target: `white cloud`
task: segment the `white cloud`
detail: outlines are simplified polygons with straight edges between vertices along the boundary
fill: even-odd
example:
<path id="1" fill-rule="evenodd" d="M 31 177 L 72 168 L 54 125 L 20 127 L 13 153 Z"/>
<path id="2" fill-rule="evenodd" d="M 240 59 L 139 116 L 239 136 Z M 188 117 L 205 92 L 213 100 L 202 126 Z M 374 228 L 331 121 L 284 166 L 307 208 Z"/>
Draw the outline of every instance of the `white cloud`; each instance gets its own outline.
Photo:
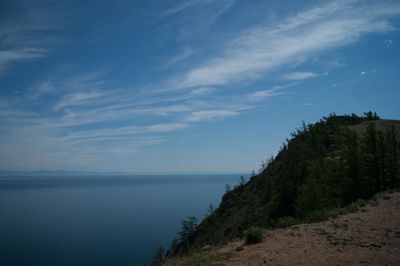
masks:
<path id="1" fill-rule="evenodd" d="M 189 125 L 182 123 L 166 123 L 164 124 L 159 124 L 147 126 L 143 128 L 143 131 L 146 132 L 155 132 L 159 133 L 162 132 L 162 133 L 175 131 L 189 127 L 187 126 Z"/>
<path id="2" fill-rule="evenodd" d="M 180 4 L 170 8 L 166 10 L 160 14 L 161 17 L 173 15 L 184 11 L 191 7 L 192 7 L 200 2 L 201 1 L 195 0 L 191 0 L 193 1 L 184 1 L 184 2 Z"/>
<path id="3" fill-rule="evenodd" d="M 70 132 L 67 136 L 63 137 L 64 141 L 77 141 L 85 139 L 86 140 L 90 139 L 92 140 L 96 139 L 113 138 L 117 138 L 130 136 L 132 137 L 135 135 L 146 133 L 164 133 L 171 132 L 187 128 L 189 125 L 185 123 L 162 123 L 160 124 L 155 124 L 143 126 L 136 125 L 120 127 L 91 130 L 87 130 L 72 132 Z"/>
<path id="4" fill-rule="evenodd" d="M 213 92 L 215 91 L 215 89 L 210 87 L 202 87 L 194 89 L 190 92 L 190 96 L 203 96 L 208 95 Z"/>
<path id="5" fill-rule="evenodd" d="M 183 61 L 187 59 L 194 54 L 194 50 L 191 48 L 185 48 L 182 52 L 177 55 L 163 64 L 163 67 L 169 67 L 172 65 L 174 65 Z"/>
<path id="6" fill-rule="evenodd" d="M 267 99 L 265 98 L 270 98 L 274 96 L 280 95 L 284 92 L 282 92 L 276 89 L 269 89 L 265 90 L 262 90 L 254 92 L 249 94 L 248 99 L 253 102 L 254 101 L 261 101 Z"/>
<path id="7" fill-rule="evenodd" d="M 362 71 L 361 73 L 360 71 L 360 75 L 366 75 L 367 72 L 366 71 Z"/>
<path id="8" fill-rule="evenodd" d="M 144 146 L 157 144 L 166 140 L 166 136 L 154 135 L 142 135 L 147 133 L 170 132 L 176 130 L 183 129 L 187 125 L 179 124 L 156 124 L 144 126 L 135 126 L 115 128 L 72 131 L 68 131 L 65 137 L 65 131 L 54 126 L 55 120 L 43 119 L 38 116 L 20 110 L 17 105 L 0 98 L 0 122 L 2 125 L 0 132 L 0 159 L 0 168 L 11 168 L 28 170 L 49 169 L 77 169 L 81 162 L 85 162 L 86 166 L 96 161 L 101 153 L 103 157 L 106 154 L 113 156 L 118 155 L 127 155 L 138 151 Z M 23 153 L 24 160 L 16 160 L 16 158 L 20 158 Z"/>
<path id="9" fill-rule="evenodd" d="M 281 66 L 303 61 L 311 58 L 324 51 L 355 42 L 365 34 L 385 32 L 394 30 L 389 21 L 390 16 L 400 15 L 400 5 L 391 6 L 378 4 L 365 7 L 359 5 L 353 1 L 338 1 L 311 10 L 302 12 L 291 18 L 278 22 L 274 25 L 268 24 L 245 31 L 225 45 L 221 47 L 221 52 L 213 58 L 191 69 L 186 73 L 171 80 L 167 87 L 171 89 L 181 89 L 200 86 L 227 85 L 240 81 L 251 81 L 258 78 L 264 73 L 275 69 Z"/>
<path id="10" fill-rule="evenodd" d="M 0 22 L 0 75 L 6 73 L 12 65 L 37 59 L 48 55 L 50 50 L 49 45 L 54 42 L 54 36 L 48 32 L 58 27 L 58 18 L 60 13 L 50 11 L 48 6 L 44 6 L 39 3 L 28 2 L 11 5 L 16 9 L 9 12 L 7 4 L 1 6 L 2 10 L 2 18 Z"/>
<path id="11" fill-rule="evenodd" d="M 293 73 L 286 74 L 282 77 L 284 81 L 285 80 L 292 81 L 296 81 L 313 78 L 318 77 L 318 74 L 311 72 L 291 72 Z"/>
<path id="12" fill-rule="evenodd" d="M 234 4 L 237 0 L 194 0 L 190 1 L 185 1 L 160 13 L 156 18 L 156 22 L 163 21 L 163 32 L 170 32 L 179 39 L 183 39 L 205 33 L 217 20 L 222 15 L 226 13 Z M 168 17 L 168 21 L 164 20 Z"/>
<path id="13" fill-rule="evenodd" d="M 53 109 L 56 110 L 56 111 L 66 107 L 75 106 L 81 104 L 90 100 L 99 98 L 106 95 L 106 93 L 104 92 L 84 92 L 79 93 L 75 93 L 64 96 L 61 101 L 56 104 Z"/>
<path id="14" fill-rule="evenodd" d="M 42 57 L 46 55 L 46 51 L 42 49 L 32 48 L 26 48 L 22 49 L 6 50 L 0 51 L 0 74 L 1 74 L 7 71 L 9 66 L 10 65 L 17 62 L 27 61 Z"/>
<path id="15" fill-rule="evenodd" d="M 143 104 L 115 103 L 112 101 L 108 102 L 101 98 L 96 101 L 96 99 L 90 99 L 94 106 L 88 106 L 86 102 L 75 103 L 80 104 L 77 109 L 69 108 L 65 111 L 65 115 L 59 119 L 55 125 L 62 127 L 84 125 L 101 122 L 129 120 L 142 117 L 166 116 L 170 116 L 174 114 L 183 113 L 193 110 L 194 106 L 182 104 L 173 104 L 157 106 Z M 100 106 L 96 106 L 96 102 L 101 103 Z"/>
<path id="16" fill-rule="evenodd" d="M 185 122 L 191 122 L 191 123 L 218 119 L 222 119 L 226 117 L 235 116 L 239 114 L 239 112 L 237 111 L 231 110 L 227 110 L 218 109 L 214 110 L 196 111 L 191 113 L 186 117 Z"/>

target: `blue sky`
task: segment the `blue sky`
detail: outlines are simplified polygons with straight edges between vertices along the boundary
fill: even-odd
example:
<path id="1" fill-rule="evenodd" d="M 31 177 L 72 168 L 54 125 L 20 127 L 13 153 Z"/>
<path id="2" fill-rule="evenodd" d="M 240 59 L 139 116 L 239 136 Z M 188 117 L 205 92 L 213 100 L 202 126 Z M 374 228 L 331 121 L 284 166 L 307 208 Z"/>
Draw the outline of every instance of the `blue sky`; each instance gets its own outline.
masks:
<path id="1" fill-rule="evenodd" d="M 57 170 L 147 172 L 247 172 L 258 169 L 261 161 L 277 152 L 282 143 L 303 122 L 313 122 L 330 113 L 362 113 L 372 109 L 384 118 L 400 119 L 400 74 L 400 3 L 396 1 L 279 1 L 217 0 L 155 1 L 0 1 L 0 170 Z"/>

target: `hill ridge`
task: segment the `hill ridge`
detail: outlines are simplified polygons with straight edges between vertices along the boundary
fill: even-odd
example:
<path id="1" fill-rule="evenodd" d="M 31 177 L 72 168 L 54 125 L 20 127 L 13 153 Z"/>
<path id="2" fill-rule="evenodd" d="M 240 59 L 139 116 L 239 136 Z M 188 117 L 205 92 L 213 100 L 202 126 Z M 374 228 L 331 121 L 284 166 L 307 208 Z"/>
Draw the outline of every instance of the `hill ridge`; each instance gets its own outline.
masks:
<path id="1" fill-rule="evenodd" d="M 252 226 L 267 228 L 279 227 L 285 220 L 295 219 L 312 222 L 324 219 L 327 210 L 346 206 L 359 199 L 367 199 L 373 196 L 377 192 L 398 187 L 400 183 L 400 121 L 380 119 L 376 113 L 368 112 L 363 118 L 354 114 L 339 116 L 335 114 L 324 117 L 314 124 L 305 125 L 304 121 L 301 127 L 291 134 L 291 139 L 286 139 L 276 157 L 268 159 L 263 165 L 258 175 L 252 176 L 248 182 L 242 182 L 224 194 L 219 207 L 211 212 L 198 226 L 191 221 L 184 221 L 180 234 L 180 238 L 174 241 L 166 256 L 171 257 L 195 251 L 209 245 L 220 245 L 232 239 L 241 237 L 244 231 Z"/>
<path id="2" fill-rule="evenodd" d="M 224 245 L 205 252 L 199 252 L 186 257 L 170 258 L 165 265 L 258 265 L 360 265 L 400 265 L 400 222 L 400 192 L 382 193 L 368 203 L 360 202 L 358 209 L 353 212 L 346 214 L 321 222 L 305 224 L 300 224 L 281 229 L 270 229 L 265 231 L 265 242 L 253 245 L 245 245 L 244 240 L 235 240 Z"/>

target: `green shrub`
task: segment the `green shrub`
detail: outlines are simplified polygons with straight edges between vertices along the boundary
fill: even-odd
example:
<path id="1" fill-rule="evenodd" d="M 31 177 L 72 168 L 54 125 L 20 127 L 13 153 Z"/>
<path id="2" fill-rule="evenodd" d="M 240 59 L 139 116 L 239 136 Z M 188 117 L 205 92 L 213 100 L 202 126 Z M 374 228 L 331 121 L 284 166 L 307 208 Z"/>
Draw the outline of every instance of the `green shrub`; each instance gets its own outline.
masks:
<path id="1" fill-rule="evenodd" d="M 250 227 L 249 229 L 244 232 L 245 238 L 245 243 L 248 244 L 254 244 L 262 242 L 264 238 L 264 229 L 257 227 Z"/>
<path id="2" fill-rule="evenodd" d="M 321 221 L 327 220 L 331 217 L 330 216 L 326 209 L 323 209 L 319 210 L 315 210 L 308 214 L 304 219 L 305 222 L 308 223 L 320 222 Z"/>
<path id="3" fill-rule="evenodd" d="M 361 208 L 365 206 L 368 202 L 367 200 L 363 199 L 359 199 L 356 201 L 351 203 L 345 207 L 346 211 L 349 213 L 355 212 L 359 210 Z"/>
<path id="4" fill-rule="evenodd" d="M 327 209 L 328 216 L 331 218 L 336 218 L 337 216 L 342 215 L 346 213 L 346 210 L 343 208 L 336 208 L 328 210 Z"/>
<path id="5" fill-rule="evenodd" d="M 274 225 L 274 226 L 278 228 L 282 228 L 289 227 L 300 223 L 302 222 L 298 219 L 290 216 L 286 216 L 278 219 Z"/>

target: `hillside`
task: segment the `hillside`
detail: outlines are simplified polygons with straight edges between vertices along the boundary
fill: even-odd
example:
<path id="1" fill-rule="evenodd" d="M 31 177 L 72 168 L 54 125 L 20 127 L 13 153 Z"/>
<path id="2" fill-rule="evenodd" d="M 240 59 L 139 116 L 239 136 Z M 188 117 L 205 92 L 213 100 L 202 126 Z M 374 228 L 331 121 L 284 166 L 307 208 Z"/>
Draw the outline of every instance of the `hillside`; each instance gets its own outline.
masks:
<path id="1" fill-rule="evenodd" d="M 360 208 L 355 212 L 322 222 L 297 225 L 282 229 L 265 230 L 265 242 L 254 245 L 245 245 L 244 241 L 238 240 L 206 252 L 200 252 L 187 257 L 174 258 L 169 260 L 166 265 L 279 265 L 400 265 L 400 192 L 389 194 L 381 194 L 367 205 L 360 204 Z"/>
<path id="2" fill-rule="evenodd" d="M 167 253 L 167 258 L 183 255 L 200 250 L 208 246 L 217 246 L 242 237 L 244 231 L 253 226 L 264 228 L 277 228 L 287 226 L 299 221 L 304 222 L 316 222 L 327 218 L 332 210 L 339 211 L 359 199 L 368 199 L 378 192 L 399 187 L 400 183 L 400 121 L 380 119 L 376 113 L 368 112 L 362 118 L 354 114 L 341 116 L 334 114 L 323 118 L 315 124 L 304 125 L 291 134 L 291 139 L 287 139 L 276 156 L 264 162 L 258 174 L 251 177 L 248 182 L 242 179 L 240 183 L 232 189 L 227 189 L 218 208 L 212 210 L 198 226 L 193 218 L 183 221 L 179 239 L 175 239 Z"/>

